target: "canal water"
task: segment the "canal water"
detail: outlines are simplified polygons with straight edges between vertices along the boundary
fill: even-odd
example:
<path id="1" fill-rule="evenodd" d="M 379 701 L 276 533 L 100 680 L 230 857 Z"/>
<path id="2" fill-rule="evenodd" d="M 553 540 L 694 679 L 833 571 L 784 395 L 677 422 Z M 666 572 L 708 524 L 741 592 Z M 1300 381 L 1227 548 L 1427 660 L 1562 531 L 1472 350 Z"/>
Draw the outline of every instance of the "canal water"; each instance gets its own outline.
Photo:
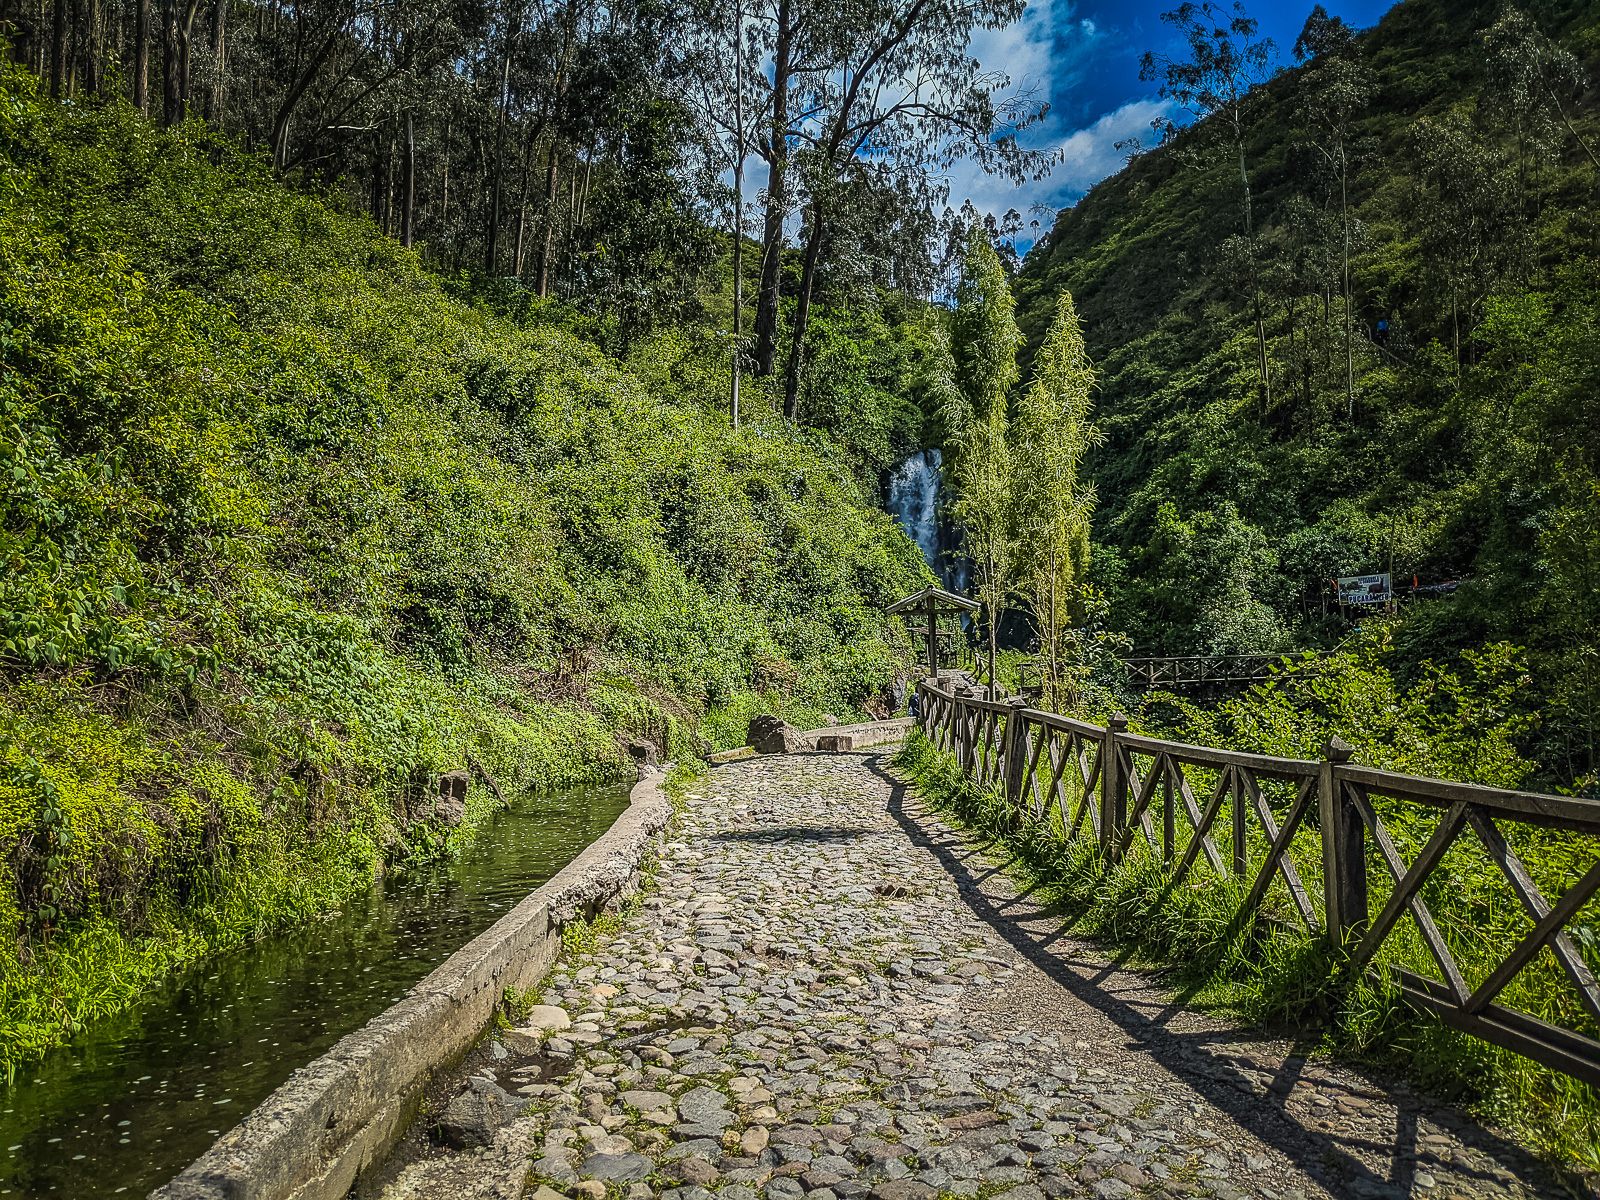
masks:
<path id="1" fill-rule="evenodd" d="M 628 786 L 602 786 L 527 798 L 492 816 L 462 859 L 387 878 L 328 917 L 215 957 L 168 981 L 129 1011 L 94 1025 L 39 1063 L 19 1069 L 14 1084 L 0 1091 L 0 1196 L 90 1198 L 143 1195 L 176 1174 L 299 1068 L 400 999 L 409 988 L 559 870 L 607 829 L 628 805 Z"/>

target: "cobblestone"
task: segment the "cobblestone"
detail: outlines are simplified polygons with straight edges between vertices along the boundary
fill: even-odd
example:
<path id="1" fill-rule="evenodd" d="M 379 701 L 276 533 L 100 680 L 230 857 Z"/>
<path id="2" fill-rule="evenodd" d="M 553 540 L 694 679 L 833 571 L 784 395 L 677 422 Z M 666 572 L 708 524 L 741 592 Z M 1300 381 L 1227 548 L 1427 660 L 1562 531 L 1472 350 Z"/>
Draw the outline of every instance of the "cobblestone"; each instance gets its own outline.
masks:
<path id="1" fill-rule="evenodd" d="M 532 1085 L 525 1055 L 514 1053 L 486 1068 L 511 1093 L 534 1098 L 520 1127 L 532 1162 L 528 1184 L 583 1195 L 598 1181 L 629 1200 L 925 1200 L 938 1196 L 1075 1197 L 1455 1197 L 1556 1195 L 1530 1159 L 1501 1138 L 1396 1086 L 1387 1088 L 1175 1005 L 1149 977 L 1116 968 L 1095 947 L 1073 939 L 957 830 L 920 808 L 877 754 L 767 756 L 722 767 L 700 781 L 662 850 L 641 906 L 595 954 L 558 961 L 539 1000 L 571 1017 L 568 1029 L 547 1009 L 540 1022 L 553 1030 Z M 430 1170 L 464 1178 L 459 1158 L 413 1163 L 382 1196 L 506 1195 L 504 1182 L 442 1187 Z M 480 1161 L 499 1163 L 508 1129 Z"/>

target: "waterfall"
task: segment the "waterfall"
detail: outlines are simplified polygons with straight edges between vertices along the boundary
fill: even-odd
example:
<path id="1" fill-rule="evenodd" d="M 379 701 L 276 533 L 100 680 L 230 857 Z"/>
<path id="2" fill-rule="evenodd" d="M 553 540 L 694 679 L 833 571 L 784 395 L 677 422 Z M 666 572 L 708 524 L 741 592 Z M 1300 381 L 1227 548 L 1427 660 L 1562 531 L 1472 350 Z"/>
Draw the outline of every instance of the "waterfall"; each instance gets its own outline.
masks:
<path id="1" fill-rule="evenodd" d="M 888 508 L 896 516 L 904 530 L 917 544 L 929 566 L 942 575 L 942 571 L 937 561 L 939 553 L 937 506 L 942 459 L 941 452 L 935 448 L 912 455 L 894 468 L 890 475 L 888 493 Z"/>

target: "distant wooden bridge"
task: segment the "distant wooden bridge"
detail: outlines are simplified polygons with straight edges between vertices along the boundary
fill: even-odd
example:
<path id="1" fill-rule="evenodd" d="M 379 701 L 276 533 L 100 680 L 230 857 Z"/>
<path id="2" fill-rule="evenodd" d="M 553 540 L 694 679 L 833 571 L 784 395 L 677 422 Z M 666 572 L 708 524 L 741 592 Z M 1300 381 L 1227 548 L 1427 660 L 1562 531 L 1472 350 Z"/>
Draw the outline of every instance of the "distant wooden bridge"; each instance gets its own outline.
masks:
<path id="1" fill-rule="evenodd" d="M 1212 685 L 1245 685 L 1267 681 L 1273 677 L 1273 665 L 1282 662 L 1294 661 L 1293 657 L 1281 654 L 1246 654 L 1224 655 L 1204 655 L 1160 657 L 1137 657 L 1120 660 L 1133 679 L 1151 688 L 1177 688 Z"/>

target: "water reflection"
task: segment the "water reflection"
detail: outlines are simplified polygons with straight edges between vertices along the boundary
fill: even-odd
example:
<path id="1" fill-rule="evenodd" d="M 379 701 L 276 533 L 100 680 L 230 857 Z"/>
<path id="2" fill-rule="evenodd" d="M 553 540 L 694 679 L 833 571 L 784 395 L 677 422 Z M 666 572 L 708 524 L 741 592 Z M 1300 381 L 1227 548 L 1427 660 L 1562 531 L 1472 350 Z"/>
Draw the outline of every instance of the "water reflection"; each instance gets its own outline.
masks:
<path id="1" fill-rule="evenodd" d="M 38 1064 L 20 1069 L 15 1083 L 0 1093 L 0 1197 L 142 1195 L 177 1173 L 300 1067 L 401 998 L 412 985 L 557 871 L 604 831 L 627 806 L 628 788 L 610 785 L 526 800 L 494 817 L 461 861 L 390 877 L 327 918 L 218 957 L 168 982 L 130 1011 L 97 1024 Z"/>

